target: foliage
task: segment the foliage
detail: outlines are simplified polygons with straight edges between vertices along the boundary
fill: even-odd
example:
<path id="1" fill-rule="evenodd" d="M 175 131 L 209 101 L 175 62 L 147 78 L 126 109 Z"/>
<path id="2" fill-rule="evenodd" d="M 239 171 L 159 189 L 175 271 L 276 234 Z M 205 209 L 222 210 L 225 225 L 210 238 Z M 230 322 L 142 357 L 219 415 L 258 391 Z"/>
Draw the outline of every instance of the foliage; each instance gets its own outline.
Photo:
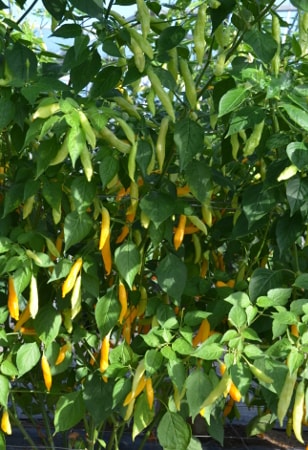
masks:
<path id="1" fill-rule="evenodd" d="M 200 449 L 189 424 L 200 414 L 211 436 L 222 443 L 224 422 L 239 415 L 236 402 L 229 400 L 235 388 L 246 405 L 259 405 L 258 414 L 248 427 L 252 435 L 293 414 L 295 435 L 301 440 L 299 422 L 307 419 L 297 404 L 307 406 L 308 396 L 293 403 L 293 388 L 284 412 L 280 410 L 279 397 L 291 375 L 303 393 L 308 375 L 306 366 L 308 307 L 307 200 L 308 132 L 307 83 L 307 12 L 299 1 L 292 2 L 298 10 L 298 28 L 291 36 L 286 19 L 280 16 L 273 1 L 254 0 L 191 2 L 180 0 L 168 6 L 155 1 L 116 1 L 118 5 L 133 5 L 137 15 L 127 20 L 115 11 L 112 1 L 105 5 L 93 0 L 43 0 L 44 7 L 52 17 L 52 35 L 72 44 L 62 46 L 63 54 L 48 52 L 38 38 L 34 38 L 20 20 L 12 21 L 1 1 L 0 148 L 0 231 L 0 314 L 1 318 L 0 403 L 6 418 L 19 427 L 17 409 L 31 418 L 40 411 L 47 427 L 46 444 L 52 446 L 54 432 L 66 432 L 83 420 L 87 435 L 87 449 L 104 447 L 105 430 L 113 429 L 106 448 L 116 448 L 124 430 L 129 426 L 134 440 L 142 432 L 145 440 L 155 428 L 163 449 Z M 18 7 L 25 8 L 24 1 L 16 0 Z"/>

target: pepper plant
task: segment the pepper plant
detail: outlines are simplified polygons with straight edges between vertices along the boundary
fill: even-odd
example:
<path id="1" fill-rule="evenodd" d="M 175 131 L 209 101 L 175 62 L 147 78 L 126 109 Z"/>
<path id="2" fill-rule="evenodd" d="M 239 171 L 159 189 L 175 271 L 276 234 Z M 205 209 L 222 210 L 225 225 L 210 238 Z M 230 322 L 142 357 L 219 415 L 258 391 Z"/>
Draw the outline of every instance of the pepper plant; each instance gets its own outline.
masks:
<path id="1" fill-rule="evenodd" d="M 0 363 L 1 449 L 14 428 L 19 427 L 34 450 L 36 446 L 20 419 L 20 410 L 33 424 L 38 413 L 43 420 L 45 445 L 54 449 L 54 437 L 62 433 L 72 442 L 70 431 L 81 424 L 85 431 L 74 443 L 74 447 L 118 449 L 124 432 L 129 431 L 141 449 L 149 436 L 155 436 L 163 449 L 198 450 L 202 445 L 194 436 L 194 420 L 200 416 L 208 433 L 222 444 L 225 422 L 239 416 L 239 401 L 257 408 L 256 416 L 248 425 L 249 435 L 262 432 L 280 422 L 303 443 L 301 431 L 308 414 L 306 351 L 308 343 L 308 248 L 307 244 L 308 90 L 308 8 L 304 1 L 292 0 L 294 19 L 283 16 L 273 0 L 174 1 L 167 5 L 156 1 L 43 0 L 43 8 L 50 17 L 52 37 L 61 41 L 60 52 L 52 53 L 29 31 L 28 20 L 35 1 L 28 10 L 24 0 L 13 1 L 20 10 L 19 18 L 10 17 L 6 2 L 1 0 L 0 151 L 0 285 L 1 349 Z M 130 18 L 123 17 L 116 6 L 131 6 Z"/>

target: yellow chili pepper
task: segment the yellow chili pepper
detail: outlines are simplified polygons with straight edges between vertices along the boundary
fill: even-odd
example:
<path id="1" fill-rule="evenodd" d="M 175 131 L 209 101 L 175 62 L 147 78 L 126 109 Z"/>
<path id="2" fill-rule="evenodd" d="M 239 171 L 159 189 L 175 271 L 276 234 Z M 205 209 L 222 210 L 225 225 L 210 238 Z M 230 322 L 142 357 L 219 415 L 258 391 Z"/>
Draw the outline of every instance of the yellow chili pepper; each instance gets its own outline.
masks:
<path id="1" fill-rule="evenodd" d="M 112 268 L 112 257 L 110 243 L 110 232 L 105 243 L 102 249 L 101 250 L 102 257 L 106 273 L 108 276 L 111 272 Z"/>
<path id="2" fill-rule="evenodd" d="M 304 444 L 304 441 L 302 437 L 302 422 L 304 415 L 305 392 L 305 384 L 304 380 L 301 380 L 298 385 L 296 390 L 294 403 L 292 415 L 293 423 L 293 428 L 294 434 L 297 440 L 302 443 Z"/>
<path id="3" fill-rule="evenodd" d="M 121 306 L 121 310 L 119 318 L 119 323 L 122 324 L 123 320 L 125 317 L 127 313 L 128 306 L 127 305 L 127 294 L 126 289 L 122 281 L 120 279 L 118 289 L 118 293 L 119 301 Z"/>
<path id="4" fill-rule="evenodd" d="M 107 239 L 110 232 L 110 215 L 108 209 L 104 207 L 102 207 L 102 212 L 101 210 L 102 218 L 100 234 L 99 247 L 99 251 L 100 249 L 101 251 L 105 244 Z"/>
<path id="5" fill-rule="evenodd" d="M 147 377 L 145 386 L 147 399 L 150 410 L 151 409 L 153 408 L 154 400 L 154 392 L 152 383 L 152 379 Z"/>
<path id="6" fill-rule="evenodd" d="M 69 273 L 62 286 L 62 298 L 64 298 L 73 288 L 75 284 L 78 275 L 81 269 L 83 262 L 82 258 L 80 256 L 75 262 L 71 268 Z"/>
<path id="7" fill-rule="evenodd" d="M 183 241 L 185 229 L 185 226 L 187 218 L 186 215 L 182 214 L 181 213 L 179 220 L 178 225 L 175 232 L 173 241 L 174 245 L 174 247 L 177 251 L 181 245 Z"/>
<path id="8" fill-rule="evenodd" d="M 100 362 L 100 370 L 103 374 L 106 371 L 109 365 L 109 360 L 110 340 L 110 333 L 103 338 L 101 347 Z M 105 377 L 103 377 L 103 380 L 106 382 L 109 380 Z"/>
<path id="9" fill-rule="evenodd" d="M 44 352 L 42 355 L 41 362 L 41 366 L 43 374 L 43 378 L 44 380 L 45 386 L 48 392 L 50 391 L 52 384 L 52 378 L 50 366 L 46 356 Z"/>
<path id="10" fill-rule="evenodd" d="M 19 318 L 19 310 L 18 297 L 15 289 L 14 280 L 12 276 L 10 276 L 8 282 L 8 306 L 9 312 L 12 318 L 16 320 L 20 319 Z"/>
<path id="11" fill-rule="evenodd" d="M 4 409 L 1 420 L 1 430 L 5 433 L 9 435 L 13 434 L 12 433 L 12 430 L 10 421 L 9 414 L 7 409 Z"/>
<path id="12" fill-rule="evenodd" d="M 135 389 L 133 387 L 132 391 L 128 393 L 124 401 L 123 406 L 127 406 L 133 400 L 137 398 L 139 394 L 143 391 L 146 385 L 146 379 L 144 375 L 142 375 Z"/>

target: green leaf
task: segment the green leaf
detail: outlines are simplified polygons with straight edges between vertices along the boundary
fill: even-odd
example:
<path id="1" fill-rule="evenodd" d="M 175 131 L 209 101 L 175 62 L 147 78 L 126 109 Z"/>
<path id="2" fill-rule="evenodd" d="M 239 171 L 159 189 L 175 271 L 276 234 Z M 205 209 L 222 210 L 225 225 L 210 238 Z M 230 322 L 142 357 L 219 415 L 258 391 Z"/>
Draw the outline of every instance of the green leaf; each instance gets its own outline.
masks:
<path id="1" fill-rule="evenodd" d="M 174 199 L 169 195 L 165 193 L 156 191 L 150 191 L 141 199 L 140 204 L 141 208 L 154 224 L 156 228 L 162 223 L 166 220 L 174 213 L 175 207 Z"/>
<path id="2" fill-rule="evenodd" d="M 141 256 L 139 251 L 136 245 L 132 242 L 127 241 L 115 250 L 115 263 L 123 279 L 127 282 L 128 286 L 132 289 L 134 282 L 136 276 L 140 269 L 141 260 Z"/>
<path id="3" fill-rule="evenodd" d="M 34 327 L 39 337 L 46 346 L 52 343 L 55 339 L 58 336 L 62 321 L 61 314 L 51 305 L 45 305 L 40 308 L 36 317 L 34 321 Z"/>
<path id="4" fill-rule="evenodd" d="M 308 290 L 308 274 L 306 273 L 302 274 L 301 274 L 297 277 L 296 278 L 294 283 L 293 286 L 300 289 Z"/>
<path id="5" fill-rule="evenodd" d="M 290 0 L 291 4 L 292 4 L 297 8 L 298 8 L 303 11 L 308 12 L 308 5 L 305 1 L 301 0 Z"/>
<path id="6" fill-rule="evenodd" d="M 238 305 L 234 305 L 230 310 L 228 317 L 228 319 L 232 325 L 236 327 L 238 330 L 240 329 L 247 324 L 247 317 L 244 309 Z"/>
<path id="7" fill-rule="evenodd" d="M 267 64 L 270 63 L 275 54 L 277 50 L 277 44 L 273 37 L 269 33 L 265 33 L 255 28 L 248 31 L 244 34 L 244 41 L 251 46 L 255 53 L 257 57 Z"/>
<path id="8" fill-rule="evenodd" d="M 5 409 L 7 406 L 8 402 L 8 398 L 10 386 L 9 381 L 7 377 L 1 374 L 0 375 L 0 403 Z"/>
<path id="9" fill-rule="evenodd" d="M 306 206 L 307 202 L 308 194 L 308 182 L 307 178 L 297 176 L 287 181 L 286 186 L 286 194 L 288 202 L 290 207 L 290 211 L 291 215 L 297 212 L 302 206 Z"/>
<path id="10" fill-rule="evenodd" d="M 13 102 L 8 98 L 4 97 L 0 97 L 0 130 L 2 130 L 9 125 L 9 124 L 14 117 L 15 113 L 15 106 Z"/>
<path id="11" fill-rule="evenodd" d="M 82 396 L 82 391 L 78 391 L 76 392 L 72 392 L 61 396 L 57 402 L 56 405 L 54 420 L 55 432 L 59 432 L 68 430 L 78 423 L 84 417 L 85 411 L 85 407 L 84 402 Z"/>
<path id="12" fill-rule="evenodd" d="M 78 36 L 82 34 L 82 28 L 80 25 L 76 24 L 64 24 L 54 30 L 52 34 L 53 37 L 72 38 Z"/>
<path id="13" fill-rule="evenodd" d="M 35 367 L 39 360 L 41 356 L 40 351 L 36 342 L 31 343 L 24 343 L 18 350 L 16 356 L 16 363 L 19 374 L 19 377 L 30 371 L 34 367 Z"/>
<path id="14" fill-rule="evenodd" d="M 170 305 L 162 304 L 157 308 L 156 313 L 157 320 L 161 327 L 165 329 L 174 329 L 178 328 L 179 324 L 173 309 Z"/>
<path id="15" fill-rule="evenodd" d="M 35 77 L 37 69 L 37 59 L 35 53 L 33 52 L 27 47 L 23 45 L 19 41 L 12 46 L 7 49 L 6 54 L 6 62 L 8 66 L 8 69 L 14 77 L 14 84 L 18 85 L 22 85 L 26 82 L 28 82 Z"/>
<path id="16" fill-rule="evenodd" d="M 172 349 L 173 351 L 178 353 L 181 355 L 189 355 L 193 353 L 193 348 L 192 346 L 186 339 L 182 338 L 177 338 L 172 344 Z"/>
<path id="17" fill-rule="evenodd" d="M 24 264 L 23 266 L 18 268 L 14 273 L 14 283 L 16 292 L 19 297 L 20 295 L 29 284 L 31 279 L 32 270 L 30 268 L 29 264 Z"/>
<path id="18" fill-rule="evenodd" d="M 4 376 L 5 375 L 11 378 L 16 378 L 14 377 L 18 376 L 18 370 L 14 364 L 9 359 L 5 359 L 1 365 L 1 374 L 2 372 Z"/>
<path id="19" fill-rule="evenodd" d="M 149 426 L 155 417 L 155 413 L 154 408 L 150 409 L 148 404 L 147 397 L 144 391 L 137 399 L 135 406 L 134 413 L 134 418 L 132 434 L 132 439 L 134 440 L 136 436 L 140 434 L 145 428 Z"/>
<path id="20" fill-rule="evenodd" d="M 65 218 L 64 225 L 65 252 L 74 245 L 79 243 L 89 234 L 92 229 L 93 223 L 91 217 L 87 213 L 83 213 L 79 214 L 77 210 L 67 214 Z"/>
<path id="21" fill-rule="evenodd" d="M 270 289 L 276 288 L 280 288 L 285 285 L 293 282 L 289 279 L 293 277 L 288 271 L 284 270 L 279 270 L 273 271 L 268 269 L 262 268 L 257 268 L 253 273 L 249 285 L 249 295 L 252 302 L 254 302 L 259 297 L 267 294 Z"/>
<path id="22" fill-rule="evenodd" d="M 156 273 L 158 281 L 158 283 L 162 290 L 175 299 L 180 300 L 185 287 L 187 276 L 187 269 L 185 264 L 176 256 L 172 254 L 168 254 L 165 258 L 162 259 L 158 265 Z"/>
<path id="23" fill-rule="evenodd" d="M 84 403 L 87 410 L 91 415 L 94 421 L 94 423 L 98 425 L 105 421 L 110 415 L 112 411 L 113 405 L 113 390 L 114 384 L 108 379 L 108 383 L 104 382 L 102 378 L 100 373 L 95 372 L 89 375 L 86 379 L 84 383 L 83 396 Z"/>
<path id="24" fill-rule="evenodd" d="M 105 189 L 108 184 L 109 183 L 110 183 L 119 170 L 119 162 L 117 158 L 110 154 L 108 154 L 103 157 L 99 166 L 99 173 L 102 184 L 103 189 Z"/>
<path id="25" fill-rule="evenodd" d="M 287 147 L 286 151 L 288 156 L 290 160 L 299 170 L 303 170 L 303 169 L 308 167 L 308 148 L 304 142 L 291 142 Z"/>
<path id="26" fill-rule="evenodd" d="M 170 26 L 172 27 L 165 28 L 161 33 L 158 39 L 157 44 L 159 52 L 163 53 L 164 52 L 169 50 L 177 46 L 184 38 L 186 34 L 186 32 L 184 28 L 180 26 Z"/>
<path id="27" fill-rule="evenodd" d="M 73 168 L 74 167 L 75 167 L 76 162 L 83 150 L 87 147 L 86 140 L 85 136 L 82 130 L 79 126 L 75 126 L 69 130 L 67 142 L 69 154 L 71 158 Z"/>
<path id="28" fill-rule="evenodd" d="M 225 297 L 225 301 L 231 303 L 232 305 L 236 305 L 241 307 L 242 308 L 246 308 L 251 304 L 248 295 L 245 293 L 240 291 L 238 292 L 234 292 L 231 294 L 226 298 Z"/>
<path id="29" fill-rule="evenodd" d="M 77 177 L 73 182 L 71 186 L 71 192 L 74 203 L 76 208 L 79 213 L 83 213 L 87 211 L 86 210 L 92 203 L 95 197 L 96 191 L 96 184 L 93 182 L 89 183 L 85 177 Z"/>
<path id="30" fill-rule="evenodd" d="M 66 0 L 43 0 L 43 3 L 48 12 L 59 22 L 62 18 L 66 8 Z"/>
<path id="31" fill-rule="evenodd" d="M 2 217 L 5 217 L 11 212 L 19 207 L 23 200 L 23 193 L 24 187 L 23 183 L 18 183 L 11 185 L 9 190 L 6 193 L 4 201 L 4 209 Z"/>
<path id="32" fill-rule="evenodd" d="M 247 357 L 253 359 L 253 360 L 259 358 L 264 358 L 264 354 L 261 349 L 257 346 L 252 344 L 245 344 L 244 348 L 244 352 Z"/>
<path id="33" fill-rule="evenodd" d="M 186 393 L 189 410 L 191 416 L 193 421 L 200 411 L 204 399 L 208 397 L 213 388 L 210 380 L 208 375 L 201 369 L 197 369 L 190 373 L 186 380 Z"/>
<path id="34" fill-rule="evenodd" d="M 185 170 L 186 181 L 189 186 L 191 191 L 194 195 L 201 203 L 205 203 L 209 197 L 213 186 L 211 169 L 207 161 L 203 160 L 199 161 L 193 161 L 189 162 Z"/>
<path id="35" fill-rule="evenodd" d="M 137 150 L 136 161 L 144 177 L 147 175 L 147 171 L 153 155 L 153 151 L 152 147 L 150 143 L 142 139 L 141 139 L 139 140 L 138 141 L 138 146 Z"/>
<path id="36" fill-rule="evenodd" d="M 249 128 L 253 128 L 254 125 L 261 122 L 264 118 L 264 110 L 256 105 L 251 106 L 246 106 L 240 109 L 236 109 L 235 114 L 231 119 L 230 125 L 228 131 L 227 137 L 240 131 Z"/>
<path id="37" fill-rule="evenodd" d="M 145 356 L 145 364 L 146 372 L 148 376 L 151 376 L 158 372 L 161 366 L 163 361 L 163 357 L 161 353 L 156 349 L 151 349 L 146 351 Z"/>
<path id="38" fill-rule="evenodd" d="M 194 311 L 188 311 L 184 316 L 184 324 L 190 326 L 195 326 L 200 325 L 202 320 L 208 318 L 211 314 L 211 313 L 204 311 L 200 310 L 196 310 Z"/>
<path id="39" fill-rule="evenodd" d="M 93 82 L 93 85 L 91 89 L 90 93 L 92 97 L 101 97 L 110 94 L 111 90 L 117 86 L 122 77 L 122 69 L 117 66 L 107 66 L 102 69 L 96 76 Z"/>
<path id="40" fill-rule="evenodd" d="M 2 236 L 1 238 L 0 236 L 0 254 L 8 252 L 12 247 L 13 242 L 7 237 Z"/>
<path id="41" fill-rule="evenodd" d="M 42 190 L 42 194 L 44 198 L 51 207 L 57 210 L 59 209 L 61 205 L 62 195 L 62 184 L 61 180 L 52 181 L 46 178 L 44 178 L 43 186 Z"/>
<path id="42" fill-rule="evenodd" d="M 204 145 L 204 131 L 201 126 L 194 121 L 188 118 L 176 121 L 174 132 L 174 141 L 176 145 L 179 155 L 180 163 L 180 170 L 184 170 L 191 161 L 194 156 L 198 153 L 202 153 Z"/>
<path id="43" fill-rule="evenodd" d="M 167 411 L 162 418 L 159 423 L 157 430 L 157 434 L 160 445 L 166 450 L 187 450 L 191 437 L 191 432 L 190 428 L 186 422 L 180 414 Z"/>
<path id="44" fill-rule="evenodd" d="M 287 252 L 301 234 L 302 230 L 302 226 L 301 215 L 298 213 L 289 218 L 289 214 L 285 214 L 278 219 L 276 226 L 276 238 L 279 249 L 280 255 L 281 256 Z M 308 189 L 308 183 L 307 186 Z"/>
<path id="45" fill-rule="evenodd" d="M 213 6 L 209 8 L 210 15 L 212 23 L 212 33 L 215 33 L 214 32 L 218 27 L 227 17 L 233 10 L 236 4 L 235 0 L 219 0 L 219 1 L 215 3 L 219 6 L 214 6 L 215 2 L 211 2 Z"/>
<path id="46" fill-rule="evenodd" d="M 218 115 L 218 117 L 221 117 L 233 111 L 239 107 L 248 96 L 249 91 L 248 89 L 243 87 L 239 87 L 239 88 L 232 89 L 226 92 L 221 98 L 219 102 Z"/>
<path id="47" fill-rule="evenodd" d="M 302 109 L 298 107 L 288 103 L 284 103 L 280 106 L 282 106 L 292 121 L 294 121 L 300 128 L 306 130 L 304 131 L 308 131 L 308 113 Z"/>
<path id="48" fill-rule="evenodd" d="M 117 296 L 116 288 L 112 286 L 103 297 L 99 298 L 95 310 L 95 318 L 98 329 L 102 338 L 107 335 L 116 324 L 120 313 L 120 305 Z"/>
<path id="49" fill-rule="evenodd" d="M 217 360 L 222 356 L 223 352 L 224 352 L 223 347 L 216 343 L 209 343 L 205 341 L 204 343 L 193 352 L 193 356 L 204 360 L 212 361 Z"/>
<path id="50" fill-rule="evenodd" d="M 264 189 L 263 185 L 264 184 L 260 183 L 256 185 L 251 185 L 244 191 L 243 196 L 243 210 L 248 221 L 250 227 L 256 222 L 268 214 L 276 205 L 276 198 L 273 190 L 268 189 Z"/>
<path id="51" fill-rule="evenodd" d="M 196 438 L 192 436 L 188 447 L 187 450 L 202 450 L 202 446 L 200 441 Z"/>

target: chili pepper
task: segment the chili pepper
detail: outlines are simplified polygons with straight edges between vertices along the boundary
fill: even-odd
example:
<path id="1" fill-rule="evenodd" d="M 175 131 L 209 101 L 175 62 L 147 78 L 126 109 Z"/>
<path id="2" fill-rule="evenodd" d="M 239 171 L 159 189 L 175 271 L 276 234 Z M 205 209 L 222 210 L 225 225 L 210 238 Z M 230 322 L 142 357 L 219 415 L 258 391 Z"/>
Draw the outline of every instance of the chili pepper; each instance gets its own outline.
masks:
<path id="1" fill-rule="evenodd" d="M 12 276 L 10 276 L 8 280 L 8 309 L 10 314 L 12 318 L 18 321 L 19 317 L 19 308 L 18 297 L 15 289 L 14 280 Z"/>
<path id="2" fill-rule="evenodd" d="M 175 250 L 178 250 L 182 243 L 184 238 L 184 231 L 187 218 L 186 215 L 182 214 L 181 214 L 179 218 L 179 221 L 175 232 L 174 235 L 173 241 Z"/>
<path id="3" fill-rule="evenodd" d="M 105 243 L 101 251 L 103 261 L 106 273 L 106 275 L 109 275 L 111 273 L 112 267 L 112 256 L 110 244 L 110 232 Z"/>
<path id="4" fill-rule="evenodd" d="M 57 358 L 55 362 L 55 365 L 59 365 L 60 364 L 64 361 L 66 354 L 71 348 L 71 344 L 67 343 L 60 347 L 59 352 Z"/>
<path id="5" fill-rule="evenodd" d="M 295 397 L 292 415 L 293 423 L 293 428 L 294 434 L 296 438 L 299 442 L 304 443 L 304 441 L 302 437 L 302 422 L 304 415 L 305 388 L 305 384 L 304 380 L 301 380 L 298 384 L 295 395 Z"/>
<path id="6" fill-rule="evenodd" d="M 209 319 L 203 319 L 197 333 L 192 340 L 193 346 L 197 346 L 198 344 L 202 343 L 209 337 L 210 333 L 210 324 L 208 320 Z"/>
<path id="7" fill-rule="evenodd" d="M 89 121 L 87 117 L 83 111 L 79 109 L 78 112 L 81 128 L 85 136 L 87 142 L 93 150 L 96 146 L 96 137 L 92 127 L 89 122 Z"/>
<path id="8" fill-rule="evenodd" d="M 272 14 L 272 35 L 277 44 L 277 49 L 273 58 L 271 62 L 272 71 L 276 77 L 279 75 L 280 65 L 280 38 L 281 40 L 280 22 L 278 17 L 276 14 Z"/>
<path id="9" fill-rule="evenodd" d="M 205 399 L 200 408 L 200 410 L 212 405 L 214 403 L 222 396 L 229 392 L 231 383 L 232 381 L 227 371 L 226 371 L 218 383 L 210 393 L 206 399 Z"/>
<path id="10" fill-rule="evenodd" d="M 101 213 L 102 217 L 100 234 L 99 245 L 99 251 L 100 249 L 101 251 L 104 246 L 110 232 L 110 215 L 108 209 L 104 207 L 102 207 Z"/>
<path id="11" fill-rule="evenodd" d="M 129 346 L 131 342 L 131 320 L 129 316 L 128 316 L 125 321 L 123 325 L 122 332 L 123 337 L 125 341 Z"/>
<path id="12" fill-rule="evenodd" d="M 233 401 L 238 402 L 240 402 L 241 398 L 241 394 L 237 387 L 236 386 L 232 381 L 230 385 L 230 388 L 228 393 Z M 225 364 L 221 363 L 220 366 L 220 371 L 223 376 L 224 372 L 225 374 L 226 368 Z"/>
<path id="13" fill-rule="evenodd" d="M 237 157 L 240 146 L 238 135 L 238 133 L 235 133 L 230 136 L 230 141 L 232 149 L 232 156 L 234 160 L 237 160 Z"/>
<path id="14" fill-rule="evenodd" d="M 106 127 L 104 127 L 99 131 L 99 135 L 103 140 L 107 141 L 110 145 L 118 150 L 122 153 L 126 154 L 130 152 L 131 146 L 131 145 L 124 141 L 117 138 L 113 132 Z"/>
<path id="15" fill-rule="evenodd" d="M 138 12 L 138 15 L 141 26 L 142 31 L 142 35 L 146 38 L 147 38 L 147 36 L 150 31 L 150 14 L 149 9 L 148 9 L 144 0 L 136 0 Z"/>
<path id="16" fill-rule="evenodd" d="M 308 39 L 307 35 L 308 31 L 308 12 L 301 12 L 298 14 L 299 18 L 299 42 L 301 49 L 301 56 L 305 57 L 307 56 L 308 48 Z"/>
<path id="17" fill-rule="evenodd" d="M 273 383 L 273 379 L 267 375 L 262 371 L 258 368 L 252 364 L 249 363 L 249 368 L 251 371 L 253 375 L 255 375 L 256 378 L 261 381 L 269 384 Z"/>
<path id="18" fill-rule="evenodd" d="M 52 384 L 52 378 L 50 366 L 46 356 L 44 352 L 42 355 L 41 362 L 41 366 L 43 374 L 43 378 L 44 380 L 45 386 L 48 392 L 50 391 Z"/>
<path id="19" fill-rule="evenodd" d="M 277 408 L 277 417 L 281 426 L 282 426 L 284 418 L 288 410 L 292 398 L 295 385 L 297 378 L 297 371 L 296 369 L 293 373 L 287 372 L 286 376 L 281 393 L 280 394 L 278 403 Z"/>
<path id="20" fill-rule="evenodd" d="M 146 380 L 145 375 L 144 377 L 145 369 L 145 363 L 143 358 L 139 363 L 136 369 L 133 379 L 131 392 L 127 395 L 124 401 L 123 405 L 126 406 L 130 403 L 131 400 L 137 397 L 142 391 L 145 386 Z"/>
<path id="21" fill-rule="evenodd" d="M 149 65 L 147 68 L 147 74 L 153 88 L 156 94 L 160 100 L 165 109 L 167 113 L 170 117 L 173 122 L 175 122 L 175 114 L 173 108 L 172 103 L 168 95 L 164 90 L 160 80 L 158 76 L 155 73 L 152 67 Z"/>
<path id="22" fill-rule="evenodd" d="M 148 93 L 146 97 L 147 101 L 147 105 L 149 110 L 154 117 L 156 113 L 156 108 L 154 98 L 155 98 L 155 94 L 154 89 L 150 88 Z"/>
<path id="23" fill-rule="evenodd" d="M 73 288 L 76 281 L 78 275 L 82 267 L 83 261 L 81 257 L 79 257 L 74 263 L 71 268 L 69 273 L 62 286 L 62 298 L 64 298 Z"/>
<path id="24" fill-rule="evenodd" d="M 126 137 L 128 140 L 132 145 L 135 144 L 136 140 L 135 133 L 133 129 L 129 126 L 127 122 L 119 117 L 118 116 L 117 120 L 122 129 L 126 136 Z M 131 153 L 131 150 L 130 151 Z"/>
<path id="25" fill-rule="evenodd" d="M 212 210 L 207 204 L 203 203 L 201 206 L 201 208 L 202 218 L 205 224 L 209 227 L 211 227 L 213 223 Z"/>
<path id="26" fill-rule="evenodd" d="M 215 65 L 213 70 L 213 74 L 217 77 L 223 76 L 225 64 L 226 58 L 226 52 L 222 50 L 218 53 Z"/>
<path id="27" fill-rule="evenodd" d="M 195 255 L 194 260 L 194 264 L 198 264 L 201 260 L 202 254 L 201 243 L 199 238 L 197 234 L 193 233 L 195 234 L 192 234 L 192 240 L 193 242 Z"/>
<path id="28" fill-rule="evenodd" d="M 81 308 L 81 274 L 79 274 L 76 279 L 72 292 L 71 299 L 71 320 L 74 319 L 79 312 Z"/>
<path id="29" fill-rule="evenodd" d="M 127 224 L 125 224 L 122 228 L 120 235 L 117 237 L 116 242 L 117 244 L 122 243 L 127 236 L 128 236 L 130 228 L 129 230 L 129 228 Z"/>
<path id="30" fill-rule="evenodd" d="M 168 130 L 169 122 L 169 118 L 170 117 L 166 116 L 162 119 L 160 126 L 157 140 L 156 145 L 156 155 L 160 172 L 162 172 L 165 159 L 166 138 Z"/>
<path id="31" fill-rule="evenodd" d="M 209 265 L 209 261 L 208 259 L 204 257 L 204 255 L 203 254 L 203 258 L 200 271 L 200 276 L 201 278 L 205 278 L 206 277 Z"/>
<path id="32" fill-rule="evenodd" d="M 53 103 L 51 104 L 39 106 L 40 107 L 36 110 L 32 116 L 32 120 L 34 120 L 38 118 L 44 119 L 48 118 L 52 115 L 60 111 L 60 107 L 59 103 Z"/>
<path id="33" fill-rule="evenodd" d="M 31 195 L 33 196 L 28 197 L 24 203 L 22 213 L 23 211 L 23 215 L 22 216 L 24 221 L 29 215 L 30 215 L 33 209 L 33 208 L 35 201 L 35 195 Z"/>
<path id="34" fill-rule="evenodd" d="M 147 399 L 150 410 L 151 409 L 153 408 L 154 400 L 154 391 L 152 383 L 152 379 L 150 377 L 146 379 L 146 384 L 145 386 Z"/>
<path id="35" fill-rule="evenodd" d="M 112 97 L 112 101 L 116 103 L 118 105 L 126 112 L 131 116 L 134 117 L 139 120 L 141 119 L 141 117 L 137 110 L 136 106 L 128 101 L 127 99 L 121 96 L 115 96 L 117 97 Z"/>
<path id="36" fill-rule="evenodd" d="M 38 312 L 39 308 L 39 300 L 38 295 L 37 280 L 36 278 L 32 273 L 31 278 L 30 284 L 29 305 L 29 309 L 31 318 L 35 318 Z"/>
<path id="37" fill-rule="evenodd" d="M 93 168 L 91 158 L 91 154 L 88 149 L 86 145 L 87 144 L 85 144 L 80 154 L 80 160 L 82 164 L 87 181 L 90 182 L 92 178 L 93 174 Z"/>
<path id="38" fill-rule="evenodd" d="M 103 339 L 102 341 L 100 357 L 100 370 L 103 374 L 106 371 L 109 365 L 109 360 L 110 340 L 110 333 L 108 333 Z M 103 380 L 106 382 L 109 380 L 105 377 L 103 377 Z"/>
<path id="39" fill-rule="evenodd" d="M 49 164 L 49 166 L 52 166 L 57 165 L 61 163 L 68 157 L 69 151 L 68 143 L 69 139 L 69 132 L 67 132 L 62 143 L 62 144 L 55 157 Z"/>
<path id="40" fill-rule="evenodd" d="M 186 59 L 182 58 L 181 57 L 179 61 L 180 67 L 180 68 L 184 83 L 185 87 L 185 94 L 189 103 L 191 109 L 193 110 L 196 108 L 197 98 L 197 94 L 194 80 L 190 71 L 188 63 Z"/>
<path id="41" fill-rule="evenodd" d="M 12 433 L 12 429 L 10 421 L 9 414 L 7 409 L 4 409 L 2 414 L 1 421 L 1 430 L 5 433 L 9 435 L 13 434 Z"/>
<path id="42" fill-rule="evenodd" d="M 291 334 L 295 337 L 299 337 L 299 330 L 297 325 L 296 324 L 292 324 L 291 327 Z"/>
<path id="43" fill-rule="evenodd" d="M 127 298 L 127 294 L 126 289 L 122 281 L 120 279 L 119 283 L 118 292 L 119 301 L 121 306 L 121 310 L 120 315 L 118 320 L 121 325 L 125 317 L 127 313 L 128 307 Z"/>
<path id="44" fill-rule="evenodd" d="M 64 234 L 64 233 L 63 228 L 59 234 L 56 239 L 55 246 L 59 254 L 61 254 L 63 244 Z"/>
<path id="45" fill-rule="evenodd" d="M 21 334 L 25 335 L 29 335 L 34 336 L 37 334 L 35 329 L 33 328 L 28 328 L 21 326 L 20 330 Z"/>
<path id="46" fill-rule="evenodd" d="M 147 291 L 145 287 L 144 286 L 140 286 L 139 290 L 140 292 L 140 298 L 139 302 L 137 306 L 137 316 L 139 317 L 143 315 L 145 313 L 147 305 Z"/>
<path id="47" fill-rule="evenodd" d="M 244 157 L 246 157 L 252 155 L 254 151 L 258 146 L 260 143 L 261 138 L 265 123 L 264 119 L 259 123 L 254 125 L 253 130 L 251 134 L 246 141 L 243 149 L 243 153 Z"/>
<path id="48" fill-rule="evenodd" d="M 197 16 L 193 33 L 194 47 L 197 59 L 198 64 L 202 65 L 204 56 L 205 46 L 205 40 L 204 36 L 207 16 L 206 12 L 207 8 L 207 3 L 202 3 L 199 7 Z"/>
<path id="49" fill-rule="evenodd" d="M 223 412 L 223 416 L 226 417 L 230 414 L 233 408 L 235 401 L 230 395 L 230 399 L 229 397 L 228 401 L 225 406 Z"/>
<path id="50" fill-rule="evenodd" d="M 29 303 L 28 302 L 25 308 L 22 312 L 19 318 L 14 327 L 14 332 L 19 331 L 24 324 L 29 320 L 31 316 L 30 315 Z"/>
<path id="51" fill-rule="evenodd" d="M 130 180 L 134 182 L 135 180 L 136 162 L 137 148 L 137 143 L 135 142 L 131 147 L 131 148 L 128 159 L 128 173 Z"/>
<path id="52" fill-rule="evenodd" d="M 168 71 L 172 76 L 175 81 L 177 81 L 178 75 L 178 54 L 176 46 L 168 51 L 168 56 L 167 69 Z M 172 101 L 173 97 L 173 92 L 171 91 L 170 90 L 169 95 L 170 101 Z"/>
<path id="53" fill-rule="evenodd" d="M 202 231 L 205 236 L 207 236 L 208 232 L 207 233 L 207 228 L 205 224 L 198 216 L 194 215 L 189 215 L 188 217 L 189 219 L 192 223 L 194 225 L 201 231 Z"/>

